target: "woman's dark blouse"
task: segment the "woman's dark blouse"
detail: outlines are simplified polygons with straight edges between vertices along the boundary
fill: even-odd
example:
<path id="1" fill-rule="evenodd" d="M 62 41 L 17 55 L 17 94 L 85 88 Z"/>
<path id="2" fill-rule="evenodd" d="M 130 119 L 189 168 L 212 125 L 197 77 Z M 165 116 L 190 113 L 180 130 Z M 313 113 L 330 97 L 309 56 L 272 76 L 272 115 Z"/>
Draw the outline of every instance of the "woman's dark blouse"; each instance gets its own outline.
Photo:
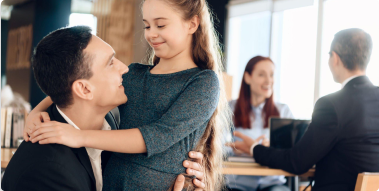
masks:
<path id="1" fill-rule="evenodd" d="M 129 154 L 115 153 L 110 160 L 105 171 L 104 182 L 104 190 L 167 190 L 178 174 L 186 172 L 181 163 L 188 157 L 188 152 L 194 149 L 205 130 L 207 125 L 217 106 L 219 98 L 219 81 L 214 71 L 210 70 L 202 70 L 198 68 L 194 68 L 170 74 L 150 74 L 151 66 L 139 64 L 131 64 L 129 67 L 129 72 L 123 76 L 123 85 L 129 101 L 119 107 L 121 119 L 120 125 L 120 129 L 125 129 L 138 128 L 142 133 L 147 149 L 147 153 L 143 154 Z"/>

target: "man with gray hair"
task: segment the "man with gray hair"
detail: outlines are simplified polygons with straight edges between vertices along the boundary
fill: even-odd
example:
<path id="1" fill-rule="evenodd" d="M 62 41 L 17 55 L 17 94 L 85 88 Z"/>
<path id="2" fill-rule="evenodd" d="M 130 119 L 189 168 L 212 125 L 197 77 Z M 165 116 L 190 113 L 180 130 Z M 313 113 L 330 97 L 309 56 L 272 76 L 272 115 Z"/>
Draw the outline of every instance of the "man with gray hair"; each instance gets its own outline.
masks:
<path id="1" fill-rule="evenodd" d="M 334 40 L 333 40 L 329 54 L 330 54 L 329 65 L 335 81 L 344 85 L 349 81 L 344 84 L 344 80 L 354 76 L 360 76 L 365 75 L 367 66 L 369 62 L 372 50 L 372 41 L 371 36 L 362 30 L 360 29 L 355 28 L 343 30 L 335 34 Z"/>
<path id="2" fill-rule="evenodd" d="M 296 174 L 303 174 L 316 164 L 315 183 L 311 191 L 354 191 L 357 175 L 362 172 L 379 172 L 379 88 L 373 85 L 365 74 L 372 50 L 372 41 L 370 35 L 360 29 L 347 29 L 339 32 L 335 35 L 330 51 L 329 66 L 335 81 L 342 84 L 341 90 L 319 99 L 315 105 L 312 119 L 307 131 L 299 142 L 292 149 L 280 149 L 268 148 L 245 136 L 236 133 L 236 136 L 241 137 L 243 141 L 234 143 L 236 148 L 252 155 L 258 163 L 274 168 L 278 168 Z"/>

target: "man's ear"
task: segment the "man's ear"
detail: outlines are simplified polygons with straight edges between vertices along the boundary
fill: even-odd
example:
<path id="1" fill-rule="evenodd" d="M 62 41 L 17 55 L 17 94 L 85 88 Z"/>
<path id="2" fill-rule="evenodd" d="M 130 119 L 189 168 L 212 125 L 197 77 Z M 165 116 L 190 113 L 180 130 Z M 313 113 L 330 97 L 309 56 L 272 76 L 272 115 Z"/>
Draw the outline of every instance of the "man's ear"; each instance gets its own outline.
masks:
<path id="1" fill-rule="evenodd" d="M 332 51 L 332 64 L 335 66 L 340 66 L 340 64 L 342 64 L 341 60 L 339 56 L 336 52 Z"/>
<path id="2" fill-rule="evenodd" d="M 94 88 L 87 80 L 79 79 L 81 80 L 77 80 L 73 83 L 72 88 L 73 95 L 75 95 L 80 98 L 86 100 L 92 100 L 93 98 L 93 92 Z"/>
<path id="3" fill-rule="evenodd" d="M 190 20 L 189 25 L 190 23 L 189 28 L 189 32 L 190 34 L 194 34 L 197 30 L 199 26 L 200 19 L 199 18 L 197 14 L 196 16 L 195 16 Z"/>
<path id="4" fill-rule="evenodd" d="M 244 72 L 243 80 L 244 80 L 246 84 L 250 85 L 250 80 L 251 76 L 248 72 Z"/>

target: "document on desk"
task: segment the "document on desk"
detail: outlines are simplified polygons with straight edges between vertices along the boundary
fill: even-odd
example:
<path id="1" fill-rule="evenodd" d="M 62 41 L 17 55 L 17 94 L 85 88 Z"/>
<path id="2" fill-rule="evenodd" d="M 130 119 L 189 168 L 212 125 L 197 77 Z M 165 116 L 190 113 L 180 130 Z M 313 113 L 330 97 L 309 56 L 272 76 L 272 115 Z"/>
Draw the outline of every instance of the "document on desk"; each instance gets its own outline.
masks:
<path id="1" fill-rule="evenodd" d="M 235 162 L 250 163 L 255 163 L 255 161 L 253 157 L 249 156 L 229 156 L 228 158 L 228 162 Z"/>

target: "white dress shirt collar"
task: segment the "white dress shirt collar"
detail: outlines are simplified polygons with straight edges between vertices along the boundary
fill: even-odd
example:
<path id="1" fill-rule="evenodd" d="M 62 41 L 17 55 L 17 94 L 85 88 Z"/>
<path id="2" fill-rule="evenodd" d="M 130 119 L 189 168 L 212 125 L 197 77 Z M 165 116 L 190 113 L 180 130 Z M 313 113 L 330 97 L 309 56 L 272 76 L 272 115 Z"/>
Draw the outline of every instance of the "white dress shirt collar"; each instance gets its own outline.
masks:
<path id="1" fill-rule="evenodd" d="M 343 89 L 347 83 L 354 79 L 355 78 L 360 76 L 361 75 L 357 75 L 353 76 L 345 80 L 342 84 L 341 90 L 342 89 Z"/>

